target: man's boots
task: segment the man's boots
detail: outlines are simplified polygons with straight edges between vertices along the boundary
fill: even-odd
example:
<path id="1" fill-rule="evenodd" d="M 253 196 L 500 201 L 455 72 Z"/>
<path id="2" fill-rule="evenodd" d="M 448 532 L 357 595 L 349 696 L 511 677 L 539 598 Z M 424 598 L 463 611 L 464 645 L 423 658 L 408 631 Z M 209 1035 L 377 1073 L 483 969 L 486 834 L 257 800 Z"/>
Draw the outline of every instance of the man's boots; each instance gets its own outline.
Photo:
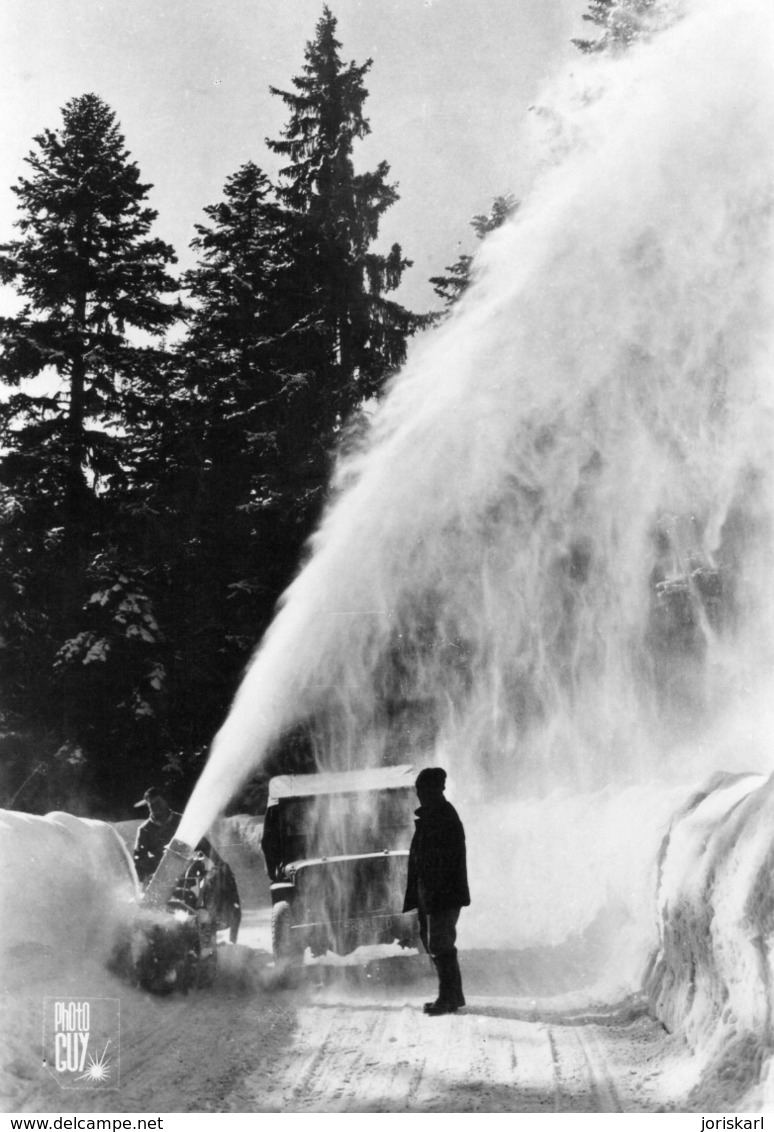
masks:
<path id="1" fill-rule="evenodd" d="M 425 1004 L 423 1008 L 424 1013 L 433 1016 L 447 1014 L 456 1012 L 459 1007 L 466 1005 L 462 992 L 461 979 L 456 951 L 449 954 L 438 955 L 433 958 L 439 976 L 439 988 L 438 997 L 435 1002 Z"/>
<path id="2" fill-rule="evenodd" d="M 463 992 L 461 974 L 456 952 L 453 957 L 454 988 L 457 1006 L 458 1008 L 466 1006 L 465 998 Z"/>
<path id="3" fill-rule="evenodd" d="M 425 1015 L 429 1011 L 431 1006 L 435 1006 L 438 1000 L 433 1000 L 433 1002 L 425 1002 L 422 1007 L 422 1011 Z M 438 970 L 438 963 L 436 959 L 433 959 L 432 955 L 428 955 L 432 965 L 436 970 L 436 974 L 438 977 L 438 983 L 440 988 L 440 976 Z"/>

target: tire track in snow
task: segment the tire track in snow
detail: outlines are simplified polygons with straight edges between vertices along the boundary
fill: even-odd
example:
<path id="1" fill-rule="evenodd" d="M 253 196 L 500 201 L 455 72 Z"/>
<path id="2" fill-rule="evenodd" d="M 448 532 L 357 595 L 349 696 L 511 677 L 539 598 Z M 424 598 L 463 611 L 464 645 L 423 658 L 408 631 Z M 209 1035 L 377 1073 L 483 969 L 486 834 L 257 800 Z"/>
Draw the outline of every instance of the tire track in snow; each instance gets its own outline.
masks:
<path id="1" fill-rule="evenodd" d="M 181 1035 L 185 1034 L 187 1040 L 195 1021 L 195 1008 L 199 1003 L 194 999 L 156 999 L 140 991 L 132 991 L 138 997 L 137 1002 L 145 998 L 146 1014 L 130 1034 L 122 1035 L 121 1048 L 121 1066 L 122 1076 L 126 1082 L 142 1081 L 145 1071 L 158 1065 L 160 1058 L 167 1062 L 176 1055 L 176 1051 L 186 1044 Z"/>
<path id="2" fill-rule="evenodd" d="M 334 1023 L 334 1011 L 326 1019 L 325 1012 L 318 1007 L 310 1007 L 300 1011 L 299 1024 L 300 1036 L 294 1044 L 292 1066 L 292 1072 L 284 1083 L 283 1092 L 286 1102 L 290 1103 L 294 1100 L 309 1102 L 314 1080 L 321 1070 L 325 1074 Z M 313 1048 L 309 1047 L 306 1036 L 309 1032 L 313 1033 L 318 1044 Z M 304 1043 L 302 1051 L 298 1048 L 302 1041 Z"/>
<path id="3" fill-rule="evenodd" d="M 562 1079 L 563 1075 L 560 1066 L 560 1061 L 555 1038 L 550 1025 L 546 1030 L 547 1041 L 549 1046 L 554 1076 L 554 1111 L 557 1112 L 565 1111 L 562 1101 Z"/>
<path id="4" fill-rule="evenodd" d="M 520 1015 L 517 1006 L 474 1003 L 457 1015 L 434 1018 L 423 1016 L 420 1002 L 385 996 L 384 1000 L 328 993 L 316 1001 L 297 1002 L 292 1040 L 274 1053 L 272 1075 L 284 1111 L 297 1112 L 624 1112 L 612 1073 L 621 1067 L 615 1046 L 620 1030 L 609 1030 L 595 1018 Z M 250 1079 L 252 1088 L 261 1083 L 258 1073 Z"/>
<path id="5" fill-rule="evenodd" d="M 306 1008 L 302 1011 L 293 1054 L 301 1053 L 303 1061 L 300 1069 L 294 1071 L 292 1082 L 285 1082 L 285 1095 L 293 1098 L 297 1111 L 416 1111 L 417 1096 L 421 1095 L 426 1063 L 416 1008 L 395 1006 L 387 1009 L 380 1003 L 367 1004 L 331 1003 Z M 320 1043 L 314 1052 L 306 1052 L 310 1042 Z"/>
<path id="6" fill-rule="evenodd" d="M 547 1026 L 547 1034 L 555 1076 L 555 1111 L 562 1112 L 596 1111 L 603 1112 L 623 1112 L 619 1097 L 613 1081 L 608 1060 L 602 1048 L 599 1034 L 594 1026 L 559 1026 Z"/>
<path id="7" fill-rule="evenodd" d="M 413 1111 L 416 1098 L 420 1092 L 425 1072 L 426 1058 L 422 1048 L 422 1041 L 415 1008 L 407 1005 L 390 1017 L 387 1036 L 387 1046 L 391 1054 L 388 1070 L 383 1090 L 382 1111 Z"/>
<path id="8" fill-rule="evenodd" d="M 588 1026 L 575 1028 L 571 1031 L 587 1065 L 589 1083 L 597 1104 L 597 1112 L 623 1112 L 622 1106 L 611 1073 L 609 1063 L 601 1045 L 596 1027 Z"/>
<path id="9" fill-rule="evenodd" d="M 560 1025 L 548 1025 L 547 1030 L 547 1039 L 550 1046 L 554 1077 L 554 1112 L 589 1112 L 600 1111 L 601 1099 L 593 1068 L 578 1036 L 576 1028 Z"/>
<path id="10" fill-rule="evenodd" d="M 330 1107 L 351 1110 L 354 1102 L 369 1108 L 374 1099 L 379 1100 L 382 1094 L 378 1084 L 386 1077 L 384 1054 L 386 1050 L 385 1033 L 387 1018 L 382 1012 L 363 1010 L 356 1013 L 354 1031 L 348 1017 L 349 1012 L 346 1007 L 335 1007 L 335 1013 L 339 1023 L 335 1029 L 340 1043 L 336 1050 L 336 1059 L 331 1071 L 315 1083 L 316 1095 L 330 1099 Z"/>

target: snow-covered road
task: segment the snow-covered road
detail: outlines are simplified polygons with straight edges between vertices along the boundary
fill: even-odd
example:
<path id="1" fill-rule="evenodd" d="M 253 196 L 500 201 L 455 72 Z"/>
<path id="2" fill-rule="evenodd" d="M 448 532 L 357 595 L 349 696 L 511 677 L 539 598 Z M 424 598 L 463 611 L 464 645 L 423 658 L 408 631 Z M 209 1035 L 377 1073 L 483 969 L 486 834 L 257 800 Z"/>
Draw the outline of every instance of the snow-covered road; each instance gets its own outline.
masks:
<path id="1" fill-rule="evenodd" d="M 688 1096 L 696 1077 L 687 1048 L 648 1016 L 644 1001 L 635 996 L 612 1006 L 594 1002 L 593 995 L 548 995 L 547 986 L 562 976 L 537 953 L 471 951 L 461 955 L 469 1006 L 455 1017 L 427 1018 L 421 1004 L 435 993 L 427 958 L 415 954 L 379 956 L 359 965 L 308 964 L 290 977 L 279 978 L 265 949 L 242 945 L 221 947 L 219 976 L 212 989 L 163 999 L 129 988 L 93 964 L 67 971 L 46 969 L 45 956 L 24 960 L 14 973 L 7 969 L 3 1011 L 10 1035 L 0 1083 L 5 1108 L 12 1111 L 55 1111 L 64 1104 L 72 1111 L 355 1112 L 644 1112 L 701 1107 L 701 1096 Z M 39 1064 L 42 998 L 52 995 L 119 996 L 121 1001 L 120 1088 L 112 1092 L 70 1091 L 65 1094 Z M 255 942 L 265 933 L 265 911 L 248 917 L 245 939 Z"/>
<path id="2" fill-rule="evenodd" d="M 537 932 L 520 946 L 495 943 L 498 905 L 492 903 L 477 942 L 464 941 L 460 954 L 468 1007 L 453 1017 L 427 1018 L 421 1008 L 437 991 L 428 957 L 393 946 L 363 949 L 347 958 L 306 956 L 302 968 L 278 970 L 271 955 L 269 894 L 265 878 L 231 846 L 246 904 L 238 945 L 221 945 L 217 978 L 208 989 L 156 998 L 108 972 L 98 912 L 112 909 L 110 901 L 80 903 L 81 915 L 64 917 L 45 885 L 58 871 L 39 844 L 23 885 L 6 885 L 5 945 L 0 964 L 0 1015 L 5 1023 L 0 1068 L 0 1106 L 7 1111 L 164 1112 L 744 1112 L 772 1110 L 768 1034 L 747 1006 L 767 999 L 766 984 L 741 959 L 763 953 L 759 936 L 768 923 L 768 842 L 770 785 L 748 793 L 753 810 L 749 836 L 707 838 L 703 815 L 727 785 L 734 800 L 737 778 L 720 775 L 713 790 L 697 793 L 672 830 L 667 854 L 659 858 L 660 952 L 613 888 L 592 921 L 549 942 Z M 120 1000 L 120 1032 L 112 1048 L 116 1071 L 107 1088 L 64 1090 L 42 1063 L 44 999 Z M 711 933 L 701 927 L 710 896 L 690 905 L 697 870 L 692 853 L 714 844 L 756 848 L 734 872 L 744 915 L 718 900 Z M 130 868 L 121 854 L 100 873 L 106 892 L 120 892 Z M 26 817 L 6 824 L 12 833 L 39 825 L 54 836 L 56 821 Z M 86 824 L 78 835 L 101 843 L 104 829 Z M 525 921 L 532 890 L 524 884 L 519 908 Z M 71 870 L 69 897 L 78 898 L 78 870 Z M 536 887 L 532 903 L 547 907 L 549 898 Z M 639 992 L 648 966 L 651 999 Z M 539 858 L 545 885 L 556 874 Z M 74 818 L 59 837 L 76 838 Z"/>
<path id="3" fill-rule="evenodd" d="M 583 1011 L 554 1015 L 542 1004 L 480 996 L 459 1016 L 428 1020 L 421 1012 L 420 998 L 366 996 L 354 1002 L 350 996 L 330 992 L 298 1008 L 290 1056 L 277 1063 L 275 1094 L 284 1110 L 300 1112 L 343 1111 L 421 1112 L 581 1112 L 652 1111 L 666 1100 L 641 1071 L 643 1049 L 657 1052 L 663 1032 L 644 1018 Z M 263 1067 L 243 1081 L 241 1095 L 246 1102 L 265 1099 L 265 1086 L 272 1072 Z"/>

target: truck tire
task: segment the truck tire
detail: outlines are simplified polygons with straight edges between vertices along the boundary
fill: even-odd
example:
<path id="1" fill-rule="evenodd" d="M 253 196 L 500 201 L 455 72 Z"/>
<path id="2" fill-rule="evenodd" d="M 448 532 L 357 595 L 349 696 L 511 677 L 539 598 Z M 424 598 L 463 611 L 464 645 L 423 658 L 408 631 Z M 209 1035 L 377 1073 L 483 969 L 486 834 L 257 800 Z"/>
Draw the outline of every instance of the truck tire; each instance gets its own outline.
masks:
<path id="1" fill-rule="evenodd" d="M 294 939 L 291 931 L 292 917 L 292 907 L 287 901 L 279 901 L 273 905 L 271 926 L 272 948 L 275 961 L 288 961 L 300 963 L 303 959 L 304 948 Z"/>

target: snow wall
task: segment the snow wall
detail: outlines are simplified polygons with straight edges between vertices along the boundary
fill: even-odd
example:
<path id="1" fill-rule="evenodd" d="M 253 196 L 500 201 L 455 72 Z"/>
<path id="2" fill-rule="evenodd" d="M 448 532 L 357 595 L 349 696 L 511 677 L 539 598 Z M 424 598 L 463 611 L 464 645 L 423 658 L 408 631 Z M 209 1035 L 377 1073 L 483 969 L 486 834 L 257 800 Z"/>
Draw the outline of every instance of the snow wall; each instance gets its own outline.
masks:
<path id="1" fill-rule="evenodd" d="M 0 811 L 0 972 L 7 961 L 34 955 L 37 948 L 47 948 L 63 961 L 88 954 L 98 959 L 107 959 L 119 929 L 138 894 L 137 879 L 129 853 L 116 831 L 107 823 L 57 812 L 41 817 L 13 811 Z"/>
<path id="2" fill-rule="evenodd" d="M 774 1031 L 772 1027 L 774 983 L 774 776 L 717 773 L 676 814 L 660 851 L 657 899 L 660 941 L 645 983 L 653 1012 L 669 1031 L 680 1030 L 697 1056 L 703 1081 L 736 1082 L 741 1096 L 759 1081 L 762 1093 L 752 1099 L 756 1108 L 774 1104 Z"/>

